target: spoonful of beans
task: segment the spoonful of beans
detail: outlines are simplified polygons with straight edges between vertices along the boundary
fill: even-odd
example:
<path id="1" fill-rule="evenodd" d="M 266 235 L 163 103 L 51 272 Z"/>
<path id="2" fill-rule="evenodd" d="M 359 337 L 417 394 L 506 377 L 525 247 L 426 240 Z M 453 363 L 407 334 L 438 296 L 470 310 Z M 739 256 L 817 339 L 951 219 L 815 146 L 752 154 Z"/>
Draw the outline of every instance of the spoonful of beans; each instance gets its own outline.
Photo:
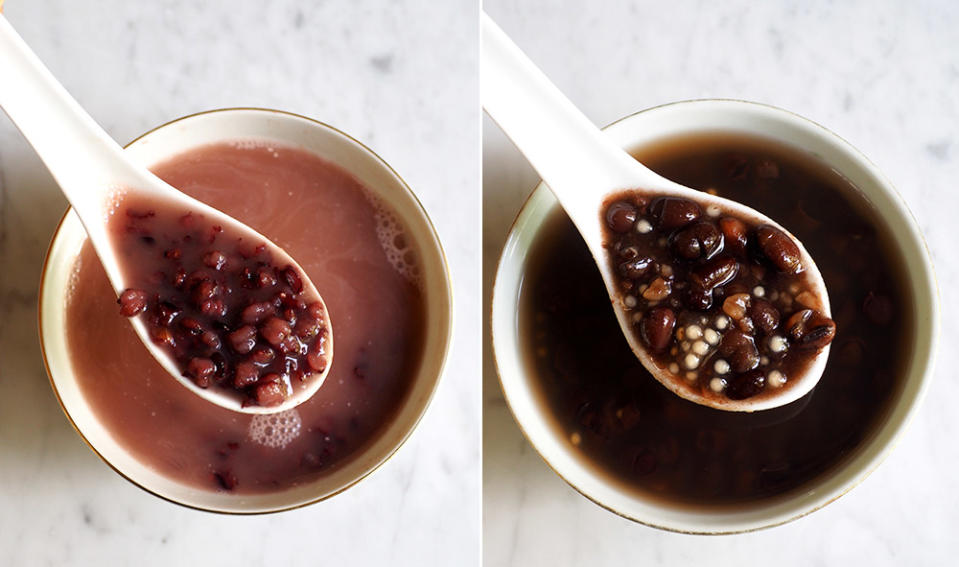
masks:
<path id="1" fill-rule="evenodd" d="M 702 405 L 730 411 L 756 411 L 781 406 L 808 394 L 821 377 L 836 330 L 822 276 L 804 246 L 779 224 L 757 211 L 717 195 L 679 185 L 652 172 L 611 141 L 569 102 L 485 14 L 482 26 L 482 102 L 487 113 L 515 143 L 550 188 L 587 243 L 604 280 L 619 324 L 634 354 L 657 380 L 681 397 Z"/>
<path id="2" fill-rule="evenodd" d="M 243 413 L 269 413 L 292 408 L 314 394 L 327 376 L 333 351 L 332 330 L 324 300 L 301 268 L 283 249 L 243 223 L 171 187 L 142 166 L 133 163 L 54 78 L 0 14 L 0 105 L 39 154 L 82 222 L 118 298 L 118 316 L 128 316 L 136 333 L 156 360 L 183 385 L 210 402 Z"/>

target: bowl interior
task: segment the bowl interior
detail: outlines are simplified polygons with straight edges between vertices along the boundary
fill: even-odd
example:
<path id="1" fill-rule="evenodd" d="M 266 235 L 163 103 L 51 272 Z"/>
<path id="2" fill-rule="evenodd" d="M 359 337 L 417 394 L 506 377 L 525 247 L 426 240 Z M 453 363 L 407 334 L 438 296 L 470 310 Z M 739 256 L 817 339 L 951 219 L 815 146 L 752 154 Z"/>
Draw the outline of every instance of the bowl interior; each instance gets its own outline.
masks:
<path id="1" fill-rule="evenodd" d="M 909 290 L 917 323 L 905 378 L 891 408 L 870 439 L 864 442 L 855 454 L 802 490 L 736 508 L 698 509 L 674 507 L 625 492 L 597 474 L 592 467 L 570 451 L 558 428 L 553 426 L 531 381 L 527 378 L 517 318 L 520 291 L 529 252 L 548 216 L 559 206 L 547 187 L 540 185 L 522 209 L 506 243 L 495 280 L 492 313 L 493 348 L 505 397 L 525 435 L 554 471 L 585 496 L 616 513 L 642 523 L 677 531 L 699 533 L 724 533 L 746 531 L 780 524 L 804 515 L 836 499 L 866 477 L 883 459 L 915 409 L 930 376 L 938 327 L 938 298 L 930 259 L 915 222 L 901 198 L 873 165 L 840 137 L 811 122 L 785 111 L 762 105 L 737 101 L 691 101 L 658 107 L 632 115 L 609 126 L 605 131 L 621 146 L 631 151 L 653 142 L 682 135 L 715 132 L 738 133 L 770 138 L 809 152 L 849 179 L 875 208 L 886 223 L 909 276 Z"/>
<path id="2" fill-rule="evenodd" d="M 252 109 L 229 109 L 190 116 L 155 129 L 130 144 L 126 150 L 134 160 L 149 166 L 190 149 L 212 143 L 253 138 L 306 149 L 348 171 L 379 198 L 390 204 L 405 224 L 420 253 L 426 312 L 426 336 L 421 362 L 407 398 L 381 435 L 358 456 L 314 482 L 272 494 L 243 495 L 206 491 L 176 482 L 140 463 L 116 441 L 98 419 L 80 391 L 69 357 L 65 326 L 65 310 L 74 261 L 87 237 L 76 215 L 69 210 L 56 233 L 48 253 L 41 286 L 40 309 L 41 340 L 52 385 L 69 420 L 93 450 L 121 475 L 157 496 L 192 507 L 218 512 L 253 513 L 283 510 L 324 499 L 351 486 L 388 459 L 405 440 L 423 414 L 441 375 L 450 337 L 451 297 L 446 262 L 438 238 L 424 210 L 406 184 L 386 163 L 354 139 L 326 125 L 298 116 L 275 111 Z"/>

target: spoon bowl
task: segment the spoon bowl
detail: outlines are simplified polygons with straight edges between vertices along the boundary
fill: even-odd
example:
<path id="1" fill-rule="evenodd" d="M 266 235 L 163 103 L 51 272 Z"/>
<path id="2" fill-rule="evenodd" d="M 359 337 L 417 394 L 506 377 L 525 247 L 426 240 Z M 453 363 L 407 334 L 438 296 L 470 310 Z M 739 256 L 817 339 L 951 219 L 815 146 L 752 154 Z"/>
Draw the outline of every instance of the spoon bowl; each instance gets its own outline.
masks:
<path id="1" fill-rule="evenodd" d="M 136 196 L 170 209 L 193 212 L 222 227 L 228 234 L 264 245 L 273 262 L 280 266 L 290 266 L 303 276 L 305 272 L 284 250 L 250 227 L 170 186 L 144 167 L 130 161 L 121 148 L 80 106 L 55 79 L 4 18 L 0 14 L 0 77 L 5 78 L 0 94 L 0 105 L 41 157 L 80 219 L 117 295 L 132 287 L 123 267 L 118 248 L 109 228 L 109 218 L 120 202 L 127 197 Z M 179 382 L 211 403 L 242 413 L 272 413 L 288 410 L 310 398 L 321 386 L 329 370 L 332 353 L 332 328 L 327 319 L 326 368 L 293 387 L 291 392 L 282 402 L 267 406 L 243 404 L 245 396 L 234 390 L 223 388 L 202 388 L 189 378 L 166 351 L 152 339 L 143 316 L 131 318 L 134 330 L 154 358 Z M 305 275 L 302 279 L 304 297 L 311 303 L 320 302 L 324 313 L 328 313 L 320 293 Z"/>
<path id="2" fill-rule="evenodd" d="M 818 300 L 817 310 L 831 318 L 827 289 L 819 270 L 802 243 L 772 219 L 742 204 L 680 185 L 653 172 L 617 146 L 580 112 L 484 13 L 482 20 L 482 70 L 481 97 L 484 109 L 520 150 L 550 188 L 581 234 L 595 260 L 607 288 L 618 322 L 634 354 L 657 380 L 676 394 L 693 402 L 727 411 L 756 411 L 782 406 L 807 394 L 819 381 L 828 357 L 829 345 L 819 348 L 802 373 L 790 377 L 790 387 L 774 395 L 739 400 L 705 395 L 685 384 L 685 379 L 657 362 L 634 331 L 629 312 L 617 288 L 600 214 L 604 204 L 611 196 L 627 191 L 640 193 L 647 197 L 674 197 L 696 202 L 705 210 L 712 207 L 759 225 L 768 225 L 786 234 L 797 247 L 809 290 Z"/>

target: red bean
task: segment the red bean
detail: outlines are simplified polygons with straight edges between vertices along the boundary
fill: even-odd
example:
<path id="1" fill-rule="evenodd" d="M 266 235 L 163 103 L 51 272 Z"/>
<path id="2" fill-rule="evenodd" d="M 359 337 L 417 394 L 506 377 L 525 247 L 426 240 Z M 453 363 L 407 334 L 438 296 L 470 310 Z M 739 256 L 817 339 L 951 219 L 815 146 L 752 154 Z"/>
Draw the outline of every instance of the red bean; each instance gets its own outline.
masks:
<path id="1" fill-rule="evenodd" d="M 285 280 L 295 294 L 302 292 L 303 288 L 302 280 L 296 270 L 291 266 L 287 266 L 282 273 Z"/>
<path id="2" fill-rule="evenodd" d="M 752 298 L 749 305 L 748 314 L 754 325 L 764 333 L 768 334 L 775 330 L 778 326 L 780 321 L 780 313 L 769 301 L 759 298 Z"/>
<path id="3" fill-rule="evenodd" d="M 246 325 L 229 334 L 230 343 L 235 352 L 241 354 L 246 354 L 252 351 L 256 343 L 257 329 L 251 325 Z"/>
<path id="4" fill-rule="evenodd" d="M 728 256 L 721 256 L 709 261 L 692 271 L 690 275 L 692 283 L 700 289 L 711 290 L 717 287 L 721 286 L 735 278 L 739 270 L 739 264 L 732 258 Z"/>
<path id="5" fill-rule="evenodd" d="M 763 253 L 778 270 L 787 273 L 795 274 L 801 272 L 804 268 L 801 262 L 801 256 L 799 248 L 788 235 L 776 228 L 768 225 L 763 225 L 757 229 L 756 236 L 759 246 Z"/>
<path id="6" fill-rule="evenodd" d="M 724 217 L 719 220 L 719 226 L 724 238 L 724 247 L 726 251 L 736 256 L 743 257 L 746 252 L 748 241 L 748 228 L 744 222 L 738 219 L 731 217 Z"/>
<path id="7" fill-rule="evenodd" d="M 126 317 L 132 317 L 145 312 L 148 306 L 149 297 L 146 291 L 135 289 L 126 289 L 120 295 L 117 302 L 120 306 L 120 314 Z"/>
<path id="8" fill-rule="evenodd" d="M 252 385 L 258 381 L 259 375 L 257 367 L 252 362 L 244 361 L 237 364 L 234 379 L 234 387 L 238 389 L 245 388 Z"/>
<path id="9" fill-rule="evenodd" d="M 674 235 L 672 243 L 674 249 L 678 255 L 688 260 L 705 259 L 711 258 L 723 248 L 723 235 L 712 223 L 703 221 L 694 223 L 679 231 Z"/>
<path id="10" fill-rule="evenodd" d="M 752 371 L 733 376 L 727 380 L 727 385 L 725 392 L 727 397 L 734 400 L 741 400 L 750 398 L 760 393 L 764 390 L 766 382 L 766 375 L 760 370 L 752 370 Z"/>
<path id="11" fill-rule="evenodd" d="M 213 375 L 216 369 L 215 365 L 212 360 L 207 358 L 195 357 L 190 360 L 187 369 L 188 374 L 199 387 L 206 388 L 210 386 Z"/>
<path id="12" fill-rule="evenodd" d="M 255 324 L 275 314 L 275 309 L 270 303 L 262 302 L 258 302 L 249 304 L 242 312 L 241 317 L 242 322 L 248 324 Z"/>
<path id="13" fill-rule="evenodd" d="M 698 204 L 690 200 L 680 198 L 666 197 L 660 197 L 651 202 L 650 208 L 650 212 L 658 227 L 665 230 L 670 230 L 682 227 L 698 219 L 702 214 L 701 209 Z"/>
<path id="14" fill-rule="evenodd" d="M 265 268 L 260 268 L 257 272 L 257 285 L 261 288 L 270 287 L 276 285 L 277 280 L 273 270 Z"/>
<path id="15" fill-rule="evenodd" d="M 736 373 L 742 373 L 753 369 L 758 366 L 760 357 L 758 350 L 752 337 L 739 330 L 728 330 L 723 336 L 719 348 L 719 353 L 729 364 L 731 369 Z"/>
<path id="16" fill-rule="evenodd" d="M 220 270 L 227 264 L 227 258 L 223 253 L 217 250 L 215 250 L 208 253 L 204 256 L 204 264 L 216 270 Z"/>
<path id="17" fill-rule="evenodd" d="M 676 322 L 675 314 L 670 308 L 659 306 L 651 309 L 646 313 L 641 322 L 640 327 L 641 337 L 648 347 L 655 352 L 663 351 L 669 346 Z"/>
<path id="18" fill-rule="evenodd" d="M 631 230 L 637 218 L 637 211 L 635 206 L 630 203 L 623 201 L 618 201 L 613 203 L 607 208 L 605 218 L 608 227 L 615 232 L 620 233 L 626 233 Z"/>
<path id="19" fill-rule="evenodd" d="M 285 339 L 291 334 L 291 329 L 288 322 L 278 317 L 271 317 L 259 329 L 261 337 L 274 347 L 279 347 L 283 344 Z"/>
<path id="20" fill-rule="evenodd" d="M 655 262 L 648 256 L 641 256 L 625 262 L 621 263 L 618 268 L 620 274 L 624 277 L 632 279 L 638 279 L 655 270 L 656 266 Z"/>
<path id="21" fill-rule="evenodd" d="M 265 376 L 255 389 L 255 396 L 257 404 L 261 406 L 268 407 L 278 405 L 285 401 L 288 396 L 285 386 L 281 383 L 282 377 L 278 374 L 273 373 Z"/>
<path id="22" fill-rule="evenodd" d="M 804 309 L 793 314 L 787 321 L 786 330 L 793 342 L 801 348 L 810 349 L 819 349 L 831 343 L 836 334 L 836 326 L 834 321 L 811 309 Z"/>

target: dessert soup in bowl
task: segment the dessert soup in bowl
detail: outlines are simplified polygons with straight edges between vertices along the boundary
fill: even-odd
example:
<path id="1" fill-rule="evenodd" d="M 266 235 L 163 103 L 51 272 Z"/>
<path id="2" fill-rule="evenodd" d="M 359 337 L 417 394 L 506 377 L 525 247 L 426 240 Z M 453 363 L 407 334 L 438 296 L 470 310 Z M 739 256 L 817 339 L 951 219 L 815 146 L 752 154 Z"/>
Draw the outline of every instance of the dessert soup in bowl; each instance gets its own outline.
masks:
<path id="1" fill-rule="evenodd" d="M 264 109 L 228 109 L 188 116 L 151 131 L 128 146 L 131 157 L 147 165 L 173 185 L 248 223 L 289 251 L 322 291 L 336 335 L 336 349 L 326 384 L 311 399 L 289 412 L 252 417 L 211 405 L 165 376 L 120 316 L 117 304 L 76 216 L 68 210 L 54 238 L 45 264 L 40 301 L 41 340 L 51 383 L 68 418 L 90 447 L 121 475 L 155 495 L 188 506 L 217 512 L 250 513 L 277 511 L 316 502 L 348 488 L 386 461 L 403 444 L 424 412 L 441 375 L 450 337 L 450 288 L 444 253 L 426 213 L 402 179 L 372 151 L 342 132 L 305 117 Z M 266 361 L 279 353 L 258 343 L 253 347 Z"/>
<path id="2" fill-rule="evenodd" d="M 538 187 L 520 213 L 504 248 L 493 290 L 492 330 L 495 358 L 504 393 L 522 431 L 553 470 L 588 498 L 620 515 L 661 528 L 694 533 L 730 533 L 776 525 L 804 515 L 839 497 L 868 475 L 886 455 L 917 406 L 930 374 L 938 322 L 937 298 L 931 265 L 917 225 L 894 189 L 869 161 L 832 132 L 793 114 L 763 105 L 737 101 L 693 101 L 657 107 L 620 120 L 606 129 L 607 134 L 655 170 L 683 184 L 741 201 L 773 217 L 805 243 L 824 273 L 839 331 L 822 382 L 810 394 L 782 408 L 736 416 L 685 402 L 658 385 L 633 358 L 617 326 L 595 265 L 547 188 Z M 730 322 L 725 320 L 688 322 L 677 341 L 704 342 L 707 370 L 721 375 L 725 360 L 708 347 L 710 336 L 718 343 Z M 765 290 L 722 289 L 715 301 L 744 296 L 786 321 L 803 307 L 767 295 Z"/>

